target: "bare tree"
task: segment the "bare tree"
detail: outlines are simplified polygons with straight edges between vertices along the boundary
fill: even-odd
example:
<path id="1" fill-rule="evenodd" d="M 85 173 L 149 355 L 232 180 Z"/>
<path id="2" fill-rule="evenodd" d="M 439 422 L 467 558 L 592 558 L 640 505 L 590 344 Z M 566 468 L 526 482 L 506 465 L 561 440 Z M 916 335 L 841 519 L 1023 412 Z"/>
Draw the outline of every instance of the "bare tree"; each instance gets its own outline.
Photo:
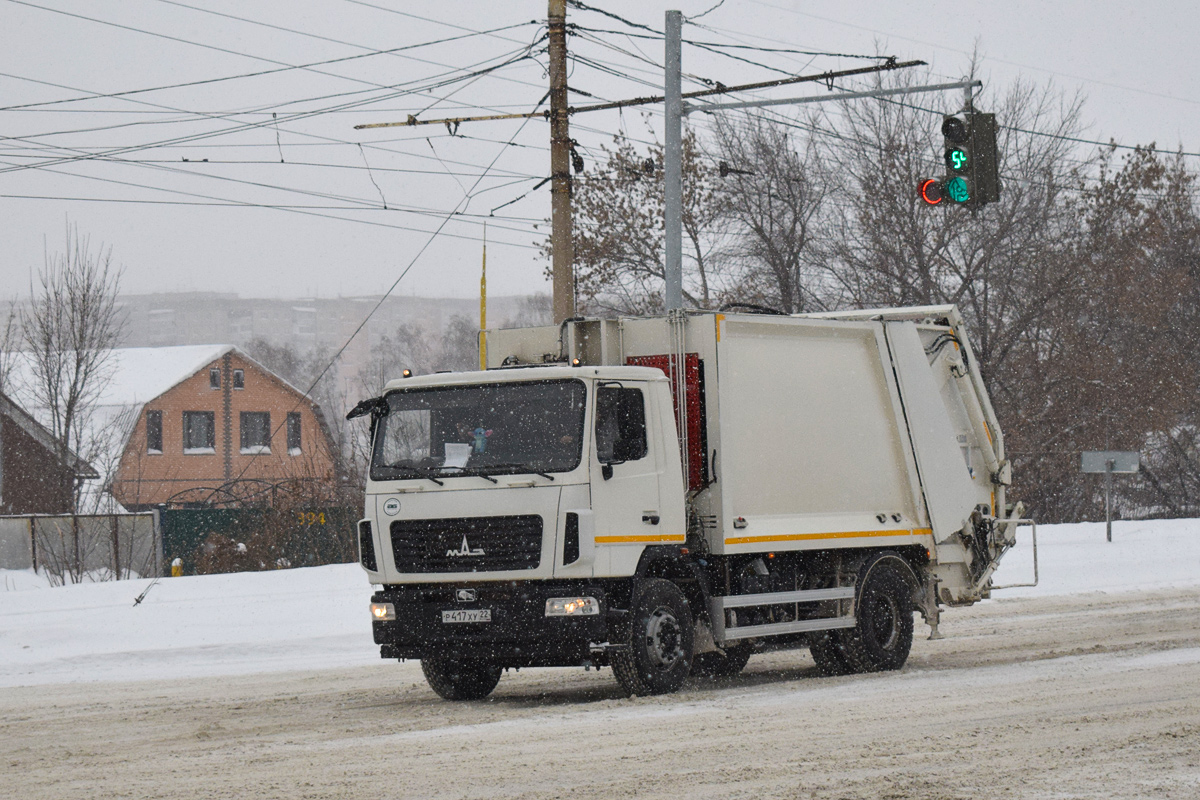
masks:
<path id="1" fill-rule="evenodd" d="M 650 313 L 662 311 L 665 280 L 663 232 L 664 204 L 663 149 L 656 144 L 641 152 L 626 137 L 615 136 L 612 148 L 603 147 L 607 161 L 593 172 L 577 175 L 574 184 L 574 235 L 577 305 L 584 312 Z M 713 257 L 720 240 L 715 189 L 716 170 L 704 160 L 694 131 L 688 130 L 682 141 L 684 274 L 684 300 L 689 306 L 707 308 L 720 303 L 724 288 Z M 550 256 L 548 243 L 544 254 Z"/>
<path id="2" fill-rule="evenodd" d="M 500 327 L 508 328 L 529 327 L 553 324 L 551 296 L 547 293 L 540 292 L 519 298 L 516 312 L 510 317 L 504 320 Z"/>
<path id="3" fill-rule="evenodd" d="M 821 217 L 831 190 L 812 137 L 797 138 L 785 125 L 754 114 L 739 123 L 722 116 L 717 119 L 715 150 L 721 176 L 719 214 L 728 225 L 730 241 L 721 253 L 737 271 L 737 300 L 760 302 L 789 314 L 826 309 L 832 283 L 828 270 L 829 262 L 819 244 L 822 233 Z"/>
<path id="4" fill-rule="evenodd" d="M 8 308 L 1 318 L 0 327 L 0 393 L 10 393 L 9 377 L 22 342 L 16 300 L 8 302 Z"/>
<path id="5" fill-rule="evenodd" d="M 1138 514 L 1182 513 L 1196 505 L 1196 425 L 1200 417 L 1200 403 L 1195 402 L 1198 379 L 1196 338 L 1200 331 L 1195 304 L 1200 294 L 1200 222 L 1195 203 L 1196 175 L 1179 155 L 1164 159 L 1150 146 L 1127 153 L 1118 169 L 1113 148 L 1102 153 L 1098 177 L 1083 194 L 1084 221 L 1083 238 L 1076 252 L 1075 270 L 1083 276 L 1079 290 L 1073 293 L 1059 336 L 1065 341 L 1061 362 L 1052 365 L 1067 377 L 1049 399 L 1072 410 L 1071 419 L 1061 419 L 1048 435 L 1083 449 L 1144 450 L 1146 470 L 1143 481 L 1122 482 L 1123 509 Z M 1099 486 L 1077 485 L 1057 498 L 1064 515 L 1099 514 Z"/>
<path id="6" fill-rule="evenodd" d="M 1006 431 L 1008 450 L 1019 483 L 1017 495 L 1034 502 L 1040 513 L 1047 511 L 1046 475 L 1038 468 L 1054 445 L 1044 439 L 1055 431 L 1050 421 L 1065 410 L 1049 401 L 1066 375 L 1048 366 L 1069 349 L 1062 326 L 1084 281 L 1076 256 L 1084 220 L 1078 192 L 1091 163 L 1072 140 L 1079 133 L 1082 99 L 1018 79 L 997 96 L 975 98 L 974 107 L 997 114 L 1002 192 L 1000 201 L 980 208 L 932 208 L 920 201 L 917 190 L 920 179 L 944 174 L 940 114 L 917 103 L 889 98 L 847 104 L 841 118 L 827 117 L 827 123 L 841 134 L 829 153 L 847 182 L 840 188 L 832 250 L 845 291 L 858 306 L 957 304 L 967 320 L 979 365 Z M 887 85 L 905 85 L 925 80 L 919 73 L 888 76 Z M 957 112 L 960 104 L 953 100 L 938 111 Z"/>
<path id="7" fill-rule="evenodd" d="M 86 459 L 97 456 L 86 425 L 92 407 L 111 374 L 111 352 L 120 342 L 125 322 L 117 303 L 122 270 L 112 265 L 111 249 L 100 246 L 93 249 L 89 237 L 68 226 L 64 252 L 47 257 L 44 268 L 39 271 L 40 288 L 20 317 L 30 361 L 31 392 L 38 405 L 45 409 L 47 424 L 59 447 L 59 462 L 68 464 L 70 448 Z M 64 503 L 75 509 L 79 496 L 79 487 L 65 478 L 57 488 Z"/>

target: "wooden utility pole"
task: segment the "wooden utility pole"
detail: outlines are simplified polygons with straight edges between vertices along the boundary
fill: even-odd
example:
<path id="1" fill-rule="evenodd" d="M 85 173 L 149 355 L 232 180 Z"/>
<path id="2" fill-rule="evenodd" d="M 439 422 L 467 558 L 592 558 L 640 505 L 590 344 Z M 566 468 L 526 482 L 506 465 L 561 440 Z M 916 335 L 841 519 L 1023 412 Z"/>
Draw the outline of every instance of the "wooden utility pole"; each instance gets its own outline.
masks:
<path id="1" fill-rule="evenodd" d="M 559 323 L 575 314 L 575 297 L 571 208 L 570 143 L 568 123 L 567 66 L 566 61 L 566 0 L 549 0 L 548 21 L 550 95 L 552 225 L 551 240 L 554 323 Z"/>

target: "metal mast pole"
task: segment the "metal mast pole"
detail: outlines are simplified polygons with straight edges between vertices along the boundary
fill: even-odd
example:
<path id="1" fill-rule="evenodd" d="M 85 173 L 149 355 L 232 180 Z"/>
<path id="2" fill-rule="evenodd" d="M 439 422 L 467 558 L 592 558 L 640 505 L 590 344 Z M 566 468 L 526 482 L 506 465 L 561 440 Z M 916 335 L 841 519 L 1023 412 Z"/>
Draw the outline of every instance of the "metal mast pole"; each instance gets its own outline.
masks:
<path id="1" fill-rule="evenodd" d="M 1106 495 L 1106 541 L 1112 543 L 1112 510 L 1111 495 L 1113 468 L 1115 463 L 1113 459 L 1108 459 L 1106 463 L 1105 481 Z"/>
<path id="2" fill-rule="evenodd" d="M 486 336 L 487 322 L 486 318 L 487 302 L 486 279 L 486 219 L 483 228 L 483 239 L 481 273 L 480 290 L 480 320 L 479 343 L 480 371 L 487 369 L 487 349 Z"/>
<path id="3" fill-rule="evenodd" d="M 566 0 L 548 0 L 551 151 L 552 232 L 551 237 L 554 323 L 559 323 L 575 314 L 575 298 L 571 208 L 570 141 L 568 125 L 568 112 L 565 15 L 566 17 Z"/>
<path id="4" fill-rule="evenodd" d="M 682 170 L 681 123 L 683 108 L 681 94 L 681 32 L 682 16 L 679 10 L 667 10 L 665 16 L 665 133 L 664 137 L 665 223 L 665 306 L 668 311 L 683 308 L 682 283 Z"/>

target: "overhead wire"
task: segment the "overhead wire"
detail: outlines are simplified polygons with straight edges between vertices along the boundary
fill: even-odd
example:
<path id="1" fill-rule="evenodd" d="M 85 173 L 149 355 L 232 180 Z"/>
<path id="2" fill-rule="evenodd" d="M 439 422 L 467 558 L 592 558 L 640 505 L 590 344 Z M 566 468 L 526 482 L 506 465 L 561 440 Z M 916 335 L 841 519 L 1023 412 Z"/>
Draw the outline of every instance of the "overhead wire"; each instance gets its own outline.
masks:
<path id="1" fill-rule="evenodd" d="M 226 129 L 205 132 L 135 145 L 112 148 L 102 155 L 117 155 L 172 144 L 196 141 L 235 132 L 260 128 L 274 124 L 272 120 L 241 123 Z M 334 110 L 345 110 L 351 108 L 357 108 L 377 102 L 382 98 L 375 97 L 352 101 L 321 109 L 292 113 L 286 118 L 285 123 L 329 113 Z M 528 53 L 516 56 L 497 65 L 487 68 L 490 71 L 529 57 Z M 390 93 L 386 99 L 413 93 L 408 89 Z M 40 165 L 28 165 L 0 169 L 0 174 L 15 169 L 33 168 Z M 78 160 L 98 157 L 94 155 L 85 155 L 63 160 Z M 62 163 L 59 161 L 52 161 L 47 164 Z M 460 77 L 454 81 L 464 79 Z"/>
<path id="2" fill-rule="evenodd" d="M 448 214 L 436 230 L 431 233 L 425 243 L 412 258 L 388 289 L 380 298 L 321 371 L 312 381 L 303 394 L 307 398 L 375 314 L 429 247 L 438 237 L 454 214 Z M 469 202 L 472 193 L 483 179 L 482 174 L 460 202 Z M 524 129 L 532 117 L 526 117 L 510 139 L 514 140 Z M 500 148 L 489 165 L 489 170 L 508 149 Z M 253 457 L 238 474 L 237 479 L 241 479 L 253 462 Z M 535 109 L 540 108 L 551 95 L 548 91 L 538 103 Z M 272 434 L 277 434 L 283 427 L 282 423 Z M 293 407 L 298 409 L 300 401 Z"/>
<path id="3" fill-rule="evenodd" d="M 304 70 L 313 67 L 352 61 L 450 42 L 483 34 L 488 32 L 472 32 L 472 33 L 383 50 L 379 50 L 304 64 L 283 66 L 278 68 L 234 75 L 183 82 L 116 92 L 95 94 L 79 97 L 20 104 L 0 107 L 0 112 L 25 109 L 52 110 L 44 107 L 102 99 L 127 97 L 133 95 L 200 86 L 277 74 L 294 70 Z M 493 31 L 507 30 L 524 26 L 531 23 L 520 23 L 495 29 Z M 109 110 L 95 113 L 121 113 Z M 73 109 L 72 113 L 78 113 L 81 109 Z M 124 113 L 137 113 L 132 110 Z"/>
<path id="4" fill-rule="evenodd" d="M 118 97 L 120 101 L 193 116 L 221 120 L 249 113 L 274 113 L 279 109 L 287 106 L 365 94 L 382 89 L 393 91 L 407 86 L 407 91 L 384 98 L 389 99 L 407 94 L 417 94 L 472 79 L 479 74 L 497 70 L 514 63 L 518 63 L 533 53 L 536 42 L 513 51 L 487 58 L 465 68 L 453 67 L 447 72 L 390 85 L 369 83 L 374 89 L 341 92 L 279 102 L 250 109 L 241 109 L 225 112 L 196 112 L 144 100 Z M 0 73 L 4 77 L 75 91 L 88 91 L 65 85 L 8 73 Z M 482 65 L 497 59 L 506 59 L 499 64 L 484 68 Z M 58 135 L 73 131 L 56 131 L 38 135 Z"/>

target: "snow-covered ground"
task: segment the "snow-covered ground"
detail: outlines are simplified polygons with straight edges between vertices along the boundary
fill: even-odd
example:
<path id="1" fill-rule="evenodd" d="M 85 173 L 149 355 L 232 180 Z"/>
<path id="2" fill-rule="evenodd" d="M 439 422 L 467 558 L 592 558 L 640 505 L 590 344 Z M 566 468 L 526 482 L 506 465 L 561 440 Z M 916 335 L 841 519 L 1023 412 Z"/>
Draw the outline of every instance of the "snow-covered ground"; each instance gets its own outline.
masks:
<path id="1" fill-rule="evenodd" d="M 125 681 L 341 667 L 378 663 L 378 650 L 372 642 L 367 606 L 371 590 L 357 564 L 270 572 L 162 579 L 136 608 L 133 601 L 151 581 L 147 580 L 101 583 L 52 588 L 30 571 L 0 571 L 0 687 L 53 683 Z M 1200 519 L 1114 523 L 1113 543 L 1107 543 L 1102 522 L 1040 527 L 1038 546 L 1040 585 L 996 592 L 996 603 L 1007 597 L 1133 591 L 1200 586 Z M 1029 529 L 1020 530 L 1018 548 L 1008 554 L 994 581 L 999 585 L 1030 582 L 1033 574 Z M 942 619 L 944 625 L 953 623 L 953 610 Z"/>

